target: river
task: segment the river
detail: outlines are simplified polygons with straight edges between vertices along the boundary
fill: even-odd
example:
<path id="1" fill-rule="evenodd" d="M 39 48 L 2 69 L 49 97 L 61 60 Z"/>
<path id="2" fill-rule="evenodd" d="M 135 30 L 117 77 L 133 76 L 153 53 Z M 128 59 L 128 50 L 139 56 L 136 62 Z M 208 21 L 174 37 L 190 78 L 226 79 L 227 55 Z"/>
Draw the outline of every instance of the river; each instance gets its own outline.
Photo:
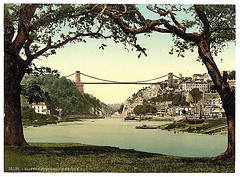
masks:
<path id="1" fill-rule="evenodd" d="M 225 151 L 227 146 L 227 135 L 208 135 L 188 133 L 177 133 L 156 129 L 135 129 L 135 126 L 140 126 L 144 124 L 149 125 L 160 125 L 168 123 L 167 121 L 144 121 L 140 122 L 130 121 L 126 121 L 122 118 L 106 118 L 104 119 L 86 119 L 81 122 L 67 122 L 37 127 L 32 127 L 24 128 L 24 133 L 25 137 L 28 142 L 43 142 L 66 143 L 79 143 L 93 145 L 113 146 L 125 149 L 132 149 L 140 151 L 164 154 L 169 155 L 185 157 L 214 157 Z"/>

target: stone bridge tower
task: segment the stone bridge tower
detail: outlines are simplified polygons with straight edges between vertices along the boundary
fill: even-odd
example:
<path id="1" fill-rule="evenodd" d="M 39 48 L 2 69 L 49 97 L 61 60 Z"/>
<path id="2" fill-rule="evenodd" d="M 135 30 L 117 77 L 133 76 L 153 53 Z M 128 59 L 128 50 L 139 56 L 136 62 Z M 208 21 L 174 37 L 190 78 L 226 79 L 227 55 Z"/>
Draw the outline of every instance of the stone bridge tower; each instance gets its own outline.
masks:
<path id="1" fill-rule="evenodd" d="M 75 82 L 76 86 L 78 90 L 81 94 L 83 97 L 84 95 L 84 86 L 83 82 L 80 81 L 80 71 L 76 71 Z"/>
<path id="2" fill-rule="evenodd" d="M 173 86 L 173 73 L 168 73 L 168 86 Z"/>

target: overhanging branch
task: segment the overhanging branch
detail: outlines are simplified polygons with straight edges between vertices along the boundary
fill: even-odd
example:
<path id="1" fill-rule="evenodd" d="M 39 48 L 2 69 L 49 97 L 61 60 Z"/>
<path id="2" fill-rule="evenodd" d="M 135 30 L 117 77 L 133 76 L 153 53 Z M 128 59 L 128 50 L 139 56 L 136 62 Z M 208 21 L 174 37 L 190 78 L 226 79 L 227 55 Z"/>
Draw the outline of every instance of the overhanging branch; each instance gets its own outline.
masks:
<path id="1" fill-rule="evenodd" d="M 101 29 L 102 25 L 101 25 L 97 32 L 89 33 L 79 33 L 74 36 L 75 37 L 70 37 L 63 41 L 57 44 L 53 45 L 51 43 L 51 38 L 49 38 L 47 45 L 45 47 L 29 57 L 30 58 L 26 61 L 29 65 L 32 61 L 32 60 L 40 56 L 46 52 L 50 49 L 56 49 L 61 47 L 72 41 L 76 40 L 78 37 L 82 37 L 91 36 L 98 38 L 98 37 L 107 38 L 111 38 L 111 36 L 104 36 L 103 34 L 99 33 L 100 29 Z"/>
<path id="2" fill-rule="evenodd" d="M 180 37 L 186 40 L 193 41 L 197 41 L 199 38 L 199 34 L 195 33 L 186 33 L 186 28 L 176 21 L 176 20 L 172 12 L 173 11 L 167 11 L 166 14 L 172 14 L 172 19 L 177 26 L 171 25 L 168 20 L 162 19 L 154 20 L 150 20 L 150 22 L 146 23 L 147 22 L 144 23 L 145 25 L 139 28 L 131 28 L 126 24 L 124 22 L 120 17 L 119 14 L 129 13 L 133 13 L 138 14 L 138 17 L 145 21 L 145 20 L 141 13 L 139 11 L 135 10 L 128 11 L 124 12 L 119 11 L 115 9 L 110 9 L 106 8 L 103 12 L 103 8 L 98 5 L 91 4 L 87 4 L 90 10 L 98 13 L 102 13 L 107 16 L 113 19 L 126 34 L 130 33 L 135 34 L 146 33 L 151 31 L 151 30 L 163 33 L 174 33 Z M 160 28 L 158 27 L 162 25 L 166 28 Z"/>
<path id="3" fill-rule="evenodd" d="M 204 32 L 206 36 L 207 34 L 209 37 L 210 29 L 210 25 L 206 15 L 202 9 L 200 5 L 194 5 L 195 11 L 197 14 L 199 18 L 203 24 L 204 28 Z"/>

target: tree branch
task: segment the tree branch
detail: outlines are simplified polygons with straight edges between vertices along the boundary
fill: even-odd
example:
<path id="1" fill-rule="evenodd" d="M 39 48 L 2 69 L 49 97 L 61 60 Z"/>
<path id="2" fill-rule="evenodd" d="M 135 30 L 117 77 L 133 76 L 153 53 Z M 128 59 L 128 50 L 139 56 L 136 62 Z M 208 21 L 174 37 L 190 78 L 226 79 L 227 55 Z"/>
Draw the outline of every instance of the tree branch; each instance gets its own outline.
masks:
<path id="1" fill-rule="evenodd" d="M 11 42 L 13 38 L 14 34 L 14 29 L 12 21 L 11 22 L 7 6 L 6 5 L 5 3 L 4 6 L 4 29 L 5 27 L 4 34 L 4 45 L 5 47 L 10 45 Z"/>
<path id="2" fill-rule="evenodd" d="M 111 9 L 107 9 L 104 11 L 104 15 L 106 15 L 111 18 L 115 20 L 115 21 L 125 33 L 129 33 L 136 34 L 149 32 L 152 30 L 159 32 L 166 33 L 174 33 L 178 35 L 180 37 L 186 40 L 191 41 L 197 41 L 199 38 L 199 34 L 195 33 L 185 33 L 185 30 L 180 29 L 177 27 L 173 25 L 170 25 L 168 21 L 164 19 L 152 20 L 147 24 L 145 22 L 145 26 L 143 26 L 139 28 L 129 28 L 119 16 L 118 14 L 114 14 L 111 12 L 124 13 L 119 11 Z M 102 11 L 102 8 L 98 6 L 91 4 L 87 5 L 90 9 L 94 9 L 92 11 L 99 13 L 103 12 Z M 161 26 L 159 25 L 163 25 L 167 28 L 166 29 L 157 27 L 157 26 Z M 137 11 L 132 11 L 128 11 L 125 13 L 137 13 Z M 142 16 L 141 13 L 139 11 L 139 16 L 143 17 Z"/>
<path id="3" fill-rule="evenodd" d="M 27 60 L 32 60 L 32 56 L 30 50 L 30 46 L 33 41 L 32 37 L 29 36 L 28 38 L 29 38 L 25 44 L 25 53 L 27 57 Z"/>
<path id="4" fill-rule="evenodd" d="M 156 27 L 154 27 L 153 30 L 161 33 L 172 33 L 174 32 L 168 29 Z"/>
<path id="5" fill-rule="evenodd" d="M 172 10 L 167 10 L 167 11 L 164 9 L 157 7 L 156 3 L 153 9 L 151 6 L 147 6 L 147 9 L 160 15 L 161 16 L 165 16 L 169 14 L 170 14 L 171 18 L 175 25 L 177 25 L 178 28 L 182 29 L 183 33 L 184 32 L 186 31 L 186 27 L 185 27 L 178 22 L 175 17 L 174 13 L 171 11 L 180 11 L 174 6 L 172 6 Z"/>
<path id="6" fill-rule="evenodd" d="M 23 46 L 24 46 L 25 42 L 28 38 L 29 37 L 25 34 L 28 34 L 28 28 L 24 25 L 27 23 L 29 23 L 35 12 L 38 5 L 36 4 L 31 4 L 33 5 L 27 4 L 22 4 L 20 7 L 19 14 L 18 31 L 17 35 L 14 41 L 13 40 L 13 45 L 16 53 L 19 53 Z"/>
<path id="7" fill-rule="evenodd" d="M 115 21 L 120 27 L 124 32 L 128 34 L 129 33 L 137 34 L 141 33 L 148 32 L 155 26 L 162 25 L 162 19 L 156 20 L 151 21 L 150 23 L 140 28 L 129 28 L 121 19 L 118 14 L 114 14 L 111 12 L 123 13 L 125 12 L 123 12 L 111 9 L 105 9 L 104 14 L 115 20 Z M 100 7 L 95 5 L 95 7 L 93 4 L 89 4 L 88 6 L 91 10 L 95 12 L 100 13 L 102 12 L 103 8 Z M 137 15 L 143 19 L 141 20 L 145 20 L 141 14 L 141 13 L 135 10 L 130 10 L 132 11 L 126 11 L 125 14 L 128 13 L 134 13 L 139 14 Z"/>
<path id="8" fill-rule="evenodd" d="M 204 27 L 204 35 L 205 33 L 208 37 L 210 34 L 210 25 L 206 15 L 202 9 L 200 5 L 194 5 L 195 11 L 197 14 L 202 23 L 203 23 Z"/>
<path id="9" fill-rule="evenodd" d="M 102 16 L 107 7 L 106 3 L 105 5 L 104 3 L 104 7 L 101 12 L 100 17 Z"/>
<path id="10" fill-rule="evenodd" d="M 125 11 L 121 12 L 123 11 L 119 11 L 115 9 L 107 9 L 108 11 L 117 13 L 118 14 L 137 14 L 137 15 L 140 20 L 140 21 L 145 23 L 145 19 L 142 15 L 138 10 L 127 10 L 127 7 L 124 3 L 123 5 L 125 9 Z"/>
<path id="11" fill-rule="evenodd" d="M 76 11 L 68 11 L 67 13 L 62 11 L 56 10 L 52 10 L 48 12 L 55 13 L 56 13 L 56 12 L 60 14 L 66 15 L 66 16 L 74 18 L 74 17 L 78 17 L 79 16 L 88 14 L 90 12 L 83 12 L 79 14 L 77 14 L 73 15 L 68 13 L 73 13 Z"/>
<path id="12" fill-rule="evenodd" d="M 63 41 L 57 44 L 53 45 L 51 45 L 51 38 L 49 38 L 48 43 L 44 48 L 32 55 L 31 61 L 30 59 L 28 62 L 29 63 L 30 61 L 30 64 L 32 60 L 40 56 L 44 53 L 50 49 L 55 49 L 59 48 L 76 39 L 79 37 L 92 36 L 97 38 L 98 37 L 109 38 L 112 36 L 105 36 L 99 33 L 100 29 L 101 29 L 102 25 L 101 25 L 97 32 L 92 33 L 88 33 L 84 34 L 85 33 L 79 33 L 74 36 L 75 37 L 70 37 Z"/>
<path id="13" fill-rule="evenodd" d="M 171 31 L 173 32 L 171 33 L 174 33 L 179 36 L 179 37 L 188 41 L 192 41 L 197 42 L 199 39 L 200 35 L 197 33 L 186 33 L 181 30 L 175 26 L 174 25 L 170 25 L 168 21 L 166 20 L 164 20 L 164 26 Z"/>

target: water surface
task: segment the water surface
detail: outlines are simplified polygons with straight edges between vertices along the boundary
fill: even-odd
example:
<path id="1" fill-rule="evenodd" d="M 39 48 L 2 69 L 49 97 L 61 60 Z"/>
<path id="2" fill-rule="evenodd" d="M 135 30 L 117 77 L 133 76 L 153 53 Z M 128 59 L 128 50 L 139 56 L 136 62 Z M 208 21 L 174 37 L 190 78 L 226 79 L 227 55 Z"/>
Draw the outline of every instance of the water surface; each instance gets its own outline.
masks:
<path id="1" fill-rule="evenodd" d="M 183 157 L 214 157 L 225 151 L 227 146 L 227 135 L 209 135 L 186 133 L 177 133 L 155 129 L 135 129 L 135 126 L 139 126 L 144 124 L 149 125 L 161 125 L 167 123 L 166 121 L 144 121 L 140 122 L 130 121 L 126 121 L 122 118 L 106 118 L 104 119 L 87 119 L 82 122 L 70 122 L 60 123 L 56 125 L 50 125 L 39 127 L 32 127 L 24 128 L 24 133 L 25 137 L 28 142 L 43 142 L 66 143 L 70 142 L 75 143 L 79 143 L 93 145 L 113 146 L 125 149 L 134 149 L 140 151 L 150 152 Z"/>

